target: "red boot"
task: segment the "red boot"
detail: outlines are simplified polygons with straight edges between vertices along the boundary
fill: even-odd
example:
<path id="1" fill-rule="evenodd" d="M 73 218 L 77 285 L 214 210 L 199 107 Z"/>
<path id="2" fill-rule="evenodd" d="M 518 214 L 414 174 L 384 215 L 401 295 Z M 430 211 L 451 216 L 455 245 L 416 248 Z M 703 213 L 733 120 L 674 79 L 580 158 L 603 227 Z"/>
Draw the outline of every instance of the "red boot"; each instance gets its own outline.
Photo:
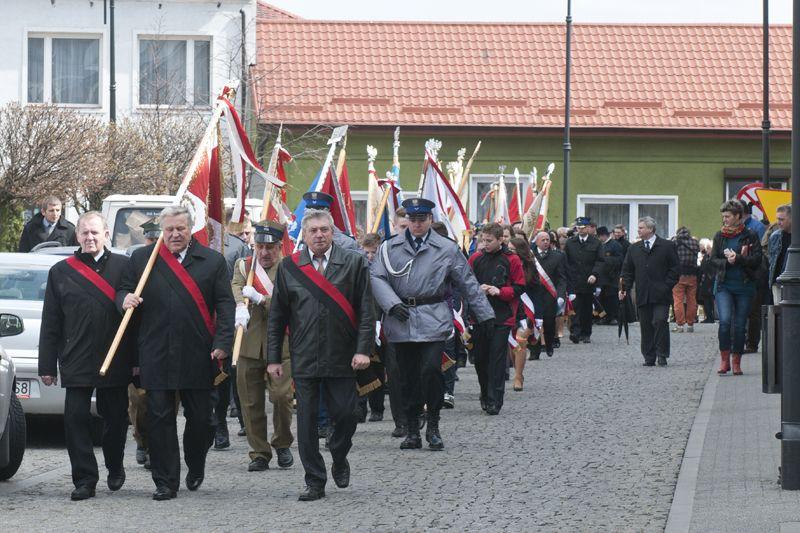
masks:
<path id="1" fill-rule="evenodd" d="M 743 375 L 740 364 L 741 362 L 741 354 L 732 354 L 732 361 L 733 375 Z"/>
<path id="2" fill-rule="evenodd" d="M 726 350 L 720 352 L 721 364 L 717 374 L 723 375 L 728 373 L 731 367 L 730 364 L 730 351 Z"/>

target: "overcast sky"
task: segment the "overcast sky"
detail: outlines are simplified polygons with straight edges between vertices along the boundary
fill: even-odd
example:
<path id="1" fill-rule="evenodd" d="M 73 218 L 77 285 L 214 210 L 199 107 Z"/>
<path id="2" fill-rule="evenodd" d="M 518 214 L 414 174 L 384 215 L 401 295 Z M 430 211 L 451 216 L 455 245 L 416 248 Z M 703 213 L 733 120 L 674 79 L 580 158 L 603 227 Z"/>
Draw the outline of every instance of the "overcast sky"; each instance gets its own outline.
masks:
<path id="1" fill-rule="evenodd" d="M 566 14 L 566 0 L 321 0 L 266 0 L 278 7 L 308 19 L 386 20 L 483 21 L 535 22 L 563 21 Z M 706 23 L 711 22 L 744 23 L 762 23 L 762 0 L 572 0 L 573 21 L 578 22 Z M 792 16 L 791 0 L 770 0 L 770 23 L 790 24 Z"/>

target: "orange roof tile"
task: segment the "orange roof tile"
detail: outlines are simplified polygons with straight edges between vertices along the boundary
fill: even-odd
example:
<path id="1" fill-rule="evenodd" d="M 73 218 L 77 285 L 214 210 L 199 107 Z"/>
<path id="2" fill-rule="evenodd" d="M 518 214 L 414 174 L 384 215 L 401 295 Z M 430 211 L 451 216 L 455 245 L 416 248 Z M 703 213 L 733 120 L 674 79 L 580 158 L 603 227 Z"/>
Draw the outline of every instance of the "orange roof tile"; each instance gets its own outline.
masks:
<path id="1" fill-rule="evenodd" d="M 262 0 L 258 0 L 257 5 L 257 20 L 273 20 L 277 19 L 282 20 L 290 20 L 297 19 L 302 20 L 302 17 L 281 9 Z"/>
<path id="2" fill-rule="evenodd" d="M 399 125 L 466 127 L 514 127 L 553 128 L 563 126 L 565 25 L 559 24 L 383 22 L 354 22 L 259 19 L 256 75 L 262 122 L 300 124 Z M 757 25 L 683 25 L 579 24 L 573 28 L 572 125 L 577 128 L 759 130 L 761 125 L 761 27 Z M 791 26 L 771 27 L 771 119 L 774 130 L 791 129 Z"/>

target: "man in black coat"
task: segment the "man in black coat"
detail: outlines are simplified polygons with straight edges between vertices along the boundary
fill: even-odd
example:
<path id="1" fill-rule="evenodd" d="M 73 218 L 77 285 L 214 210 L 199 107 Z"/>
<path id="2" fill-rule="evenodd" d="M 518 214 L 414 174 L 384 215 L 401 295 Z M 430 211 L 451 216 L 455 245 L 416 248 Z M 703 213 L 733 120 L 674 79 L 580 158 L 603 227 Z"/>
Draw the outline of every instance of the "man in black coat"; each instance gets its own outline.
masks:
<path id="1" fill-rule="evenodd" d="M 306 209 L 302 223 L 305 249 L 283 259 L 278 267 L 267 327 L 267 371 L 275 379 L 282 377 L 281 351 L 287 328 L 290 333 L 290 353 L 297 400 L 297 437 L 300 457 L 305 470 L 306 490 L 300 494 L 299 501 L 313 501 L 324 497 L 327 479 L 324 461 L 320 453 L 317 426 L 320 393 L 322 392 L 333 426 L 329 441 L 333 463 L 331 474 L 337 486 L 343 488 L 349 486 L 350 468 L 347 458 L 357 423 L 355 412 L 357 401 L 355 370 L 368 368 L 374 343 L 375 325 L 368 261 L 363 255 L 349 252 L 333 243 L 334 225 L 329 212 L 316 209 Z"/>
<path id="2" fill-rule="evenodd" d="M 189 491 L 197 490 L 204 479 L 206 455 L 213 438 L 211 389 L 222 360 L 230 355 L 233 342 L 235 303 L 228 278 L 227 266 L 222 255 L 200 244 L 191 237 L 192 217 L 185 207 L 171 206 L 164 209 L 158 218 L 165 238 L 152 272 L 140 298 L 132 294 L 144 270 L 155 244 L 134 250 L 117 294 L 117 304 L 123 309 L 136 308 L 140 324 L 137 343 L 140 363 L 141 386 L 147 390 L 147 415 L 152 476 L 156 486 L 152 499 L 163 500 L 174 498 L 179 487 L 180 461 L 176 421 L 176 393 L 180 393 L 186 424 L 183 438 L 185 459 L 188 469 L 185 481 Z"/>
<path id="3" fill-rule="evenodd" d="M 93 211 L 82 215 L 78 221 L 78 239 L 81 248 L 73 256 L 54 265 L 49 272 L 43 307 L 39 343 L 38 372 L 46 386 L 56 385 L 60 372 L 62 387 L 66 388 L 64 414 L 66 442 L 72 468 L 72 477 L 75 487 L 71 500 L 83 500 L 94 496 L 99 474 L 93 449 L 91 404 L 92 394 L 96 390 L 96 405 L 104 423 L 102 446 L 106 466 L 108 470 L 107 485 L 114 492 L 124 484 L 123 455 L 127 430 L 128 384 L 131 380 L 134 360 L 131 343 L 124 342 L 105 376 L 99 376 L 99 370 L 114 337 L 121 319 L 114 302 L 115 292 L 128 261 L 127 257 L 111 253 L 105 246 L 110 236 L 105 221 L 98 212 Z"/>
<path id="4" fill-rule="evenodd" d="M 565 245 L 565 250 L 568 276 L 570 280 L 569 284 L 575 294 L 574 305 L 576 316 L 574 317 L 570 339 L 573 343 L 589 343 L 592 331 L 592 321 L 594 293 L 603 264 L 603 258 L 601 252 L 601 242 L 590 233 L 591 218 L 587 217 L 577 217 L 576 222 L 577 234 L 570 238 Z"/>
<path id="5" fill-rule="evenodd" d="M 41 204 L 40 212 L 34 215 L 28 223 L 23 227 L 17 252 L 24 253 L 30 252 L 37 245 L 46 241 L 58 242 L 63 246 L 72 246 L 77 245 L 75 230 L 75 226 L 62 217 L 62 203 L 60 199 L 54 196 L 49 196 Z"/>
<path id="6" fill-rule="evenodd" d="M 542 318 L 543 333 L 545 340 L 546 355 L 553 356 L 555 333 L 555 321 L 558 310 L 565 302 L 567 280 L 565 255 L 560 251 L 550 248 L 550 238 L 548 232 L 542 231 L 536 235 L 532 248 L 535 256 L 546 276 L 539 275 L 540 282 L 536 288 L 534 303 L 537 318 Z"/>
<path id="7" fill-rule="evenodd" d="M 617 296 L 619 285 L 619 280 L 624 254 L 622 245 L 619 241 L 611 237 L 610 233 L 606 227 L 602 226 L 597 229 L 597 237 L 602 242 L 601 252 L 603 259 L 603 264 L 598 281 L 601 291 L 599 299 L 606 313 L 602 323 L 616 325 L 617 321 L 619 302 Z"/>
<path id="8" fill-rule="evenodd" d="M 636 287 L 636 299 L 641 329 L 641 350 L 645 361 L 643 366 L 654 366 L 657 360 L 658 366 L 667 366 L 667 359 L 670 354 L 670 345 L 668 323 L 668 313 L 672 300 L 672 289 L 679 279 L 679 263 L 675 243 L 657 236 L 655 220 L 650 217 L 644 217 L 638 221 L 638 233 L 641 240 L 631 245 L 623 263 L 622 274 L 622 288 L 618 295 L 619 299 L 623 300 L 634 283 Z"/>

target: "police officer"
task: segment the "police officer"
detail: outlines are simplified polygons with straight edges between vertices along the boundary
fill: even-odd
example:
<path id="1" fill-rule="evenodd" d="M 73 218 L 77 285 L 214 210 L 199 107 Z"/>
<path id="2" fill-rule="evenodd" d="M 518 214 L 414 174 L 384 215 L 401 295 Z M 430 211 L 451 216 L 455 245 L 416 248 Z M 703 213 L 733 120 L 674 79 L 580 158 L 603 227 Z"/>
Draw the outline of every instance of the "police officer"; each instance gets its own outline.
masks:
<path id="1" fill-rule="evenodd" d="M 444 445 L 439 432 L 439 413 L 443 403 L 444 383 L 441 366 L 445 342 L 453 331 L 453 313 L 445 299 L 449 286 L 455 285 L 481 324 L 488 325 L 493 323 L 494 313 L 458 246 L 452 241 L 431 230 L 433 202 L 419 197 L 402 202 L 411 225 L 404 231 L 383 243 L 371 268 L 373 293 L 384 314 L 383 326 L 385 336 L 394 348 L 401 376 L 403 396 L 407 410 L 408 433 L 400 449 L 422 448 L 418 418 L 425 403 L 428 410 L 426 437 L 431 450 L 442 450 Z"/>
<path id="2" fill-rule="evenodd" d="M 293 457 L 289 448 L 294 440 L 291 430 L 292 414 L 292 375 L 287 341 L 284 342 L 282 357 L 283 375 L 278 379 L 266 374 L 267 322 L 274 282 L 281 253 L 281 243 L 285 228 L 272 222 L 262 221 L 255 226 L 255 252 L 253 257 L 240 259 L 235 264 L 232 285 L 234 297 L 237 303 L 236 326 L 246 327 L 238 362 L 236 376 L 247 439 L 251 449 L 249 453 L 251 461 L 247 470 L 251 472 L 268 470 L 272 455 L 271 446 L 276 449 L 278 467 L 287 468 L 293 464 Z M 267 419 L 265 411 L 265 394 L 268 390 L 273 409 L 273 436 L 271 442 L 267 439 Z M 254 260 L 258 262 L 252 286 L 246 285 L 246 281 Z M 249 306 L 244 304 L 244 297 L 249 298 Z"/>
<path id="3" fill-rule="evenodd" d="M 574 305 L 576 313 L 577 322 L 573 324 L 570 339 L 573 343 L 589 343 L 592 332 L 592 322 L 594 293 L 603 263 L 603 259 L 601 251 L 601 242 L 591 234 L 591 219 L 587 217 L 577 217 L 576 222 L 577 233 L 566 242 L 565 249 L 568 277 L 575 294 Z"/>
<path id="4" fill-rule="evenodd" d="M 334 200 L 333 196 L 323 192 L 312 191 L 305 193 L 302 197 L 306 204 L 306 208 L 313 209 L 319 209 L 329 211 Z M 358 244 L 354 238 L 342 232 L 338 227 L 334 226 L 333 243 L 342 248 L 348 250 L 360 252 Z"/>

